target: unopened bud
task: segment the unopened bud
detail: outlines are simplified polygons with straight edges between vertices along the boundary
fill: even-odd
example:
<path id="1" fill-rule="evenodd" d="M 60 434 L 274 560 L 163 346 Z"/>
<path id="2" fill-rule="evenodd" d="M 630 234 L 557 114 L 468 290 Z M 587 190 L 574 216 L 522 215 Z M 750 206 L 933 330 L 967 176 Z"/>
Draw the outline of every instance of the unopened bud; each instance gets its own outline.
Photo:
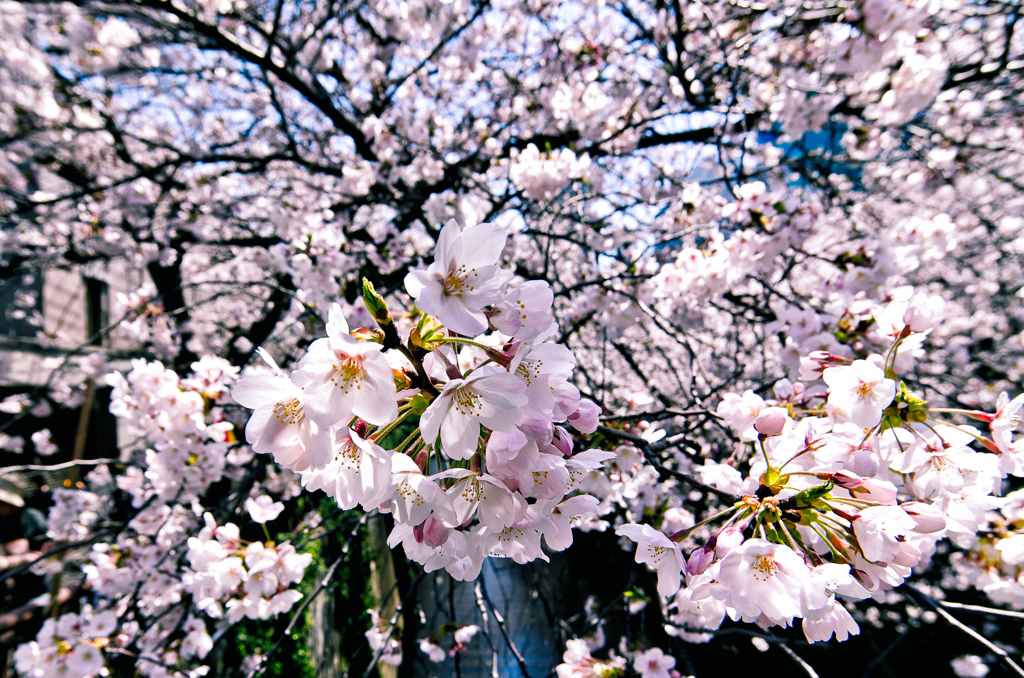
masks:
<path id="1" fill-rule="evenodd" d="M 692 576 L 701 574 L 707 570 L 715 560 L 715 552 L 714 548 L 701 547 L 693 551 L 687 561 L 686 566 L 687 573 Z"/>
<path id="2" fill-rule="evenodd" d="M 727 528 L 718 535 L 715 548 L 715 553 L 719 559 L 723 559 L 734 549 L 742 544 L 744 540 L 743 534 L 739 529 L 733 528 Z"/>
<path id="3" fill-rule="evenodd" d="M 875 502 L 880 504 L 895 505 L 898 492 L 896 487 L 892 482 L 871 478 L 864 478 L 850 471 L 842 470 L 832 475 L 832 481 L 839 486 L 849 490 L 851 494 L 859 499 Z"/>
<path id="4" fill-rule="evenodd" d="M 384 344 L 384 332 L 379 329 L 355 328 L 350 331 L 350 335 L 361 341 L 368 341 L 380 344 Z"/>
<path id="5" fill-rule="evenodd" d="M 767 437 L 771 437 L 781 435 L 789 419 L 788 412 L 786 409 L 778 407 L 768 407 L 761 411 L 754 423 L 754 428 L 761 434 Z"/>
<path id="6" fill-rule="evenodd" d="M 778 400 L 782 401 L 786 401 L 792 398 L 796 393 L 793 383 L 788 379 L 782 379 L 775 383 L 773 388 L 773 392 Z"/>
<path id="7" fill-rule="evenodd" d="M 905 541 L 899 541 L 899 549 L 895 557 L 892 562 L 897 565 L 905 567 L 915 567 L 919 564 L 922 554 L 921 550 L 911 542 Z"/>
<path id="8" fill-rule="evenodd" d="M 569 424 L 581 433 L 588 434 L 593 433 L 597 428 L 601 412 L 601 408 L 589 399 L 582 399 L 577 410 L 567 418 Z"/>
<path id="9" fill-rule="evenodd" d="M 560 426 L 555 426 L 552 443 L 565 457 L 571 457 L 573 450 L 573 440 L 566 430 Z"/>
<path id="10" fill-rule="evenodd" d="M 910 301 L 903 318 L 905 325 L 913 332 L 926 332 L 937 326 L 942 319 L 946 303 L 942 297 L 925 295 L 918 293 Z"/>
<path id="11" fill-rule="evenodd" d="M 362 294 L 364 302 L 368 310 L 380 327 L 384 328 L 393 324 L 392 318 L 386 303 L 381 295 L 377 293 L 374 287 L 370 281 L 364 278 L 362 282 Z"/>
<path id="12" fill-rule="evenodd" d="M 410 332 L 409 345 L 414 356 L 421 358 L 434 349 L 442 345 L 445 334 L 444 328 L 435 318 L 424 314 Z"/>
<path id="13" fill-rule="evenodd" d="M 419 543 L 424 543 L 433 548 L 437 548 L 446 543 L 453 529 L 444 525 L 443 521 L 437 519 L 432 512 L 421 524 L 414 527 L 413 532 L 415 540 Z"/>
<path id="14" fill-rule="evenodd" d="M 809 357 L 800 357 L 799 374 L 801 381 L 814 381 L 822 378 L 823 371 L 824 367 L 822 363 Z"/>

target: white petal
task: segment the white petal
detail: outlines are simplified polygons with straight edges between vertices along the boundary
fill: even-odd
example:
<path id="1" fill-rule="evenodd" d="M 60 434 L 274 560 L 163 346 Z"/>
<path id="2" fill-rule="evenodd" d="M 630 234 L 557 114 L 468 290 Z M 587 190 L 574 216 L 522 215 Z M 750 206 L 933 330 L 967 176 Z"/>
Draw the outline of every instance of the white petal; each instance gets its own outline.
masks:
<path id="1" fill-rule="evenodd" d="M 441 424 L 440 433 L 443 451 L 450 457 L 454 459 L 468 459 L 472 457 L 476 450 L 480 432 L 478 418 L 471 415 L 463 415 L 451 409 Z"/>
<path id="2" fill-rule="evenodd" d="M 354 400 L 353 413 L 372 424 L 384 427 L 397 419 L 397 408 L 392 370 L 385 356 L 379 353 L 368 354 L 363 357 L 362 367 L 366 376 L 359 390 L 359 396 Z"/>

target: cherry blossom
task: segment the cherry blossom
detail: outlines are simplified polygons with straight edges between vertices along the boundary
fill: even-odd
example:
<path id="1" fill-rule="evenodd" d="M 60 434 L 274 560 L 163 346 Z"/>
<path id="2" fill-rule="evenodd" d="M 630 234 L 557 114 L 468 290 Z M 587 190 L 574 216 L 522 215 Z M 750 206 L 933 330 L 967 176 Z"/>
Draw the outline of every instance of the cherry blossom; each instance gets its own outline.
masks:
<path id="1" fill-rule="evenodd" d="M 512 375 L 495 368 L 480 368 L 464 379 L 454 379 L 448 382 L 439 396 L 422 415 L 420 426 L 425 442 L 432 443 L 440 437 L 442 447 L 447 455 L 455 459 L 468 459 L 477 451 L 481 425 L 500 432 L 511 433 L 522 420 L 522 406 L 527 404 L 526 385 Z"/>
<path id="2" fill-rule="evenodd" d="M 380 344 L 358 340 L 349 335 L 349 327 L 338 304 L 331 306 L 327 328 L 328 337 L 314 342 L 299 364 L 293 378 L 306 395 L 305 407 L 310 418 L 320 426 L 325 427 L 346 423 L 355 415 L 373 424 L 384 425 L 396 420 L 397 408 L 391 367 L 381 352 Z"/>
<path id="3" fill-rule="evenodd" d="M 891 403 L 895 393 L 895 382 L 891 379 L 886 378 L 882 369 L 870 362 L 859 359 L 848 366 L 827 368 L 823 373 L 823 378 L 830 388 L 828 403 L 835 409 L 837 417 L 850 420 L 858 426 L 865 428 L 876 426 L 881 419 L 883 409 Z"/>
<path id="4" fill-rule="evenodd" d="M 449 220 L 442 230 L 438 240 L 433 263 L 424 271 L 414 271 L 405 278 L 406 288 L 422 311 L 434 315 L 454 331 L 470 336 L 475 336 L 486 330 L 487 322 L 481 308 L 496 303 L 502 298 L 504 288 L 511 278 L 510 274 L 495 265 L 505 244 L 506 235 L 499 227 L 486 223 L 462 230 L 455 220 Z"/>

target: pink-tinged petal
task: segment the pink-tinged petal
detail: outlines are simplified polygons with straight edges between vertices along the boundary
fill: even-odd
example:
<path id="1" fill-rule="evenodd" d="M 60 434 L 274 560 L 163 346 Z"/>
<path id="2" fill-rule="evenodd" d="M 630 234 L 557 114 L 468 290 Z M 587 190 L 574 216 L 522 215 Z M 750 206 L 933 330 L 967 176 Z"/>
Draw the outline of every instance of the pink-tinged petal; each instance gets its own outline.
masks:
<path id="1" fill-rule="evenodd" d="M 658 568 L 658 594 L 664 598 L 668 598 L 672 596 L 679 590 L 681 583 L 681 575 L 682 565 L 681 558 L 677 551 L 666 552 L 666 560 Z"/>
<path id="2" fill-rule="evenodd" d="M 480 308 L 487 305 L 498 303 L 504 295 L 507 286 L 514 276 L 512 272 L 504 270 L 496 266 L 485 266 L 474 269 L 467 280 L 468 287 L 462 289 L 461 296 L 468 306 L 472 308 Z"/>
<path id="3" fill-rule="evenodd" d="M 480 483 L 481 497 L 481 509 L 478 515 L 481 524 L 494 531 L 500 531 L 516 522 L 516 507 L 511 495 L 507 490 L 485 483 Z"/>
<path id="4" fill-rule="evenodd" d="M 288 448 L 281 448 L 274 451 L 273 455 L 275 462 L 284 467 L 296 472 L 300 472 L 306 470 L 309 466 L 308 458 L 303 448 L 299 443 Z"/>
<path id="5" fill-rule="evenodd" d="M 600 502 L 596 497 L 589 495 L 578 495 L 562 502 L 556 507 L 561 514 L 574 517 L 595 514 L 599 507 Z"/>
<path id="6" fill-rule="evenodd" d="M 330 381 L 329 376 L 318 383 L 309 385 L 306 390 L 305 414 L 324 429 L 339 424 L 346 425 L 353 415 L 353 407 L 359 391 L 349 384 L 342 386 Z"/>
<path id="7" fill-rule="evenodd" d="M 860 382 L 854 368 L 849 366 L 828 367 L 823 371 L 822 378 L 829 387 L 833 390 L 853 390 Z"/>
<path id="8" fill-rule="evenodd" d="M 349 326 L 338 303 L 334 303 L 329 310 L 329 318 L 326 329 L 329 338 L 334 339 L 338 337 L 349 335 Z"/>
<path id="9" fill-rule="evenodd" d="M 487 329 L 487 323 L 485 315 L 477 309 L 470 309 L 460 297 L 443 295 L 438 296 L 438 305 L 435 310 L 430 311 L 417 299 L 417 304 L 420 308 L 433 314 L 448 328 L 460 334 L 471 337 L 479 335 Z"/>
<path id="10" fill-rule="evenodd" d="M 432 274 L 425 270 L 418 270 L 408 273 L 404 281 L 407 292 L 415 299 L 419 299 L 424 289 L 432 284 L 432 283 L 440 288 L 440 284 Z"/>
<path id="11" fill-rule="evenodd" d="M 329 379 L 332 368 L 336 361 L 331 345 L 330 339 L 324 338 L 315 341 L 311 344 L 306 354 L 300 361 L 296 370 L 292 375 L 292 381 L 297 387 L 305 388 L 316 382 L 320 382 Z"/>
<path id="12" fill-rule="evenodd" d="M 244 377 L 239 380 L 231 392 L 232 398 L 239 404 L 246 408 L 253 409 L 270 406 L 279 401 L 296 395 L 297 390 L 289 380 L 278 376 L 264 375 L 254 375 Z"/>
<path id="13" fill-rule="evenodd" d="M 475 479 L 471 478 L 454 484 L 446 493 L 449 497 L 455 513 L 455 520 L 452 524 L 463 524 L 470 520 L 476 512 L 479 502 L 479 495 Z"/>
<path id="14" fill-rule="evenodd" d="M 278 376 L 284 376 L 282 371 L 274 359 L 266 350 L 261 347 L 257 347 L 256 352 L 274 371 Z"/>
<path id="15" fill-rule="evenodd" d="M 869 428 L 877 426 L 881 419 L 882 409 L 870 401 L 859 399 L 853 402 L 849 410 L 850 419 L 858 426 L 865 428 Z"/>
<path id="16" fill-rule="evenodd" d="M 264 407 L 254 411 L 245 428 L 246 440 L 250 445 L 254 445 L 260 440 L 273 414 L 271 407 Z"/>
<path id="17" fill-rule="evenodd" d="M 392 456 L 380 447 L 369 441 L 362 440 L 356 434 L 352 433 L 352 437 L 362 452 L 359 477 L 361 495 L 360 503 L 366 511 L 384 501 L 389 495 L 392 464 Z"/>
<path id="18" fill-rule="evenodd" d="M 397 419 L 397 408 L 392 370 L 387 360 L 380 352 L 363 356 L 362 367 L 366 375 L 359 390 L 360 394 L 353 404 L 353 413 L 371 424 L 382 426 L 389 424 Z"/>
<path id="19" fill-rule="evenodd" d="M 474 390 L 484 393 L 492 394 L 505 398 L 510 404 L 520 407 L 528 403 L 525 384 L 515 375 L 503 371 L 499 371 L 492 374 L 488 374 L 478 380 L 472 380 Z"/>
<path id="20" fill-rule="evenodd" d="M 321 429 L 312 421 L 308 421 L 298 427 L 298 434 L 311 466 L 318 470 L 325 468 L 332 458 L 333 454 L 330 429 Z"/>
<path id="21" fill-rule="evenodd" d="M 518 425 L 522 423 L 523 419 L 522 411 L 517 407 L 511 407 L 504 408 L 498 407 L 492 412 L 480 415 L 479 420 L 485 426 L 495 431 L 500 431 L 505 433 L 509 433 L 515 430 Z"/>
<path id="22" fill-rule="evenodd" d="M 271 412 L 266 425 L 258 441 L 252 446 L 257 453 L 273 453 L 278 449 L 290 447 L 296 444 L 299 439 L 298 425 L 283 422 Z"/>
<path id="23" fill-rule="evenodd" d="M 434 261 L 440 265 L 445 273 L 452 268 L 456 261 L 461 259 L 463 251 L 463 232 L 458 223 L 455 219 L 450 219 L 442 229 L 437 242 Z"/>
<path id="24" fill-rule="evenodd" d="M 458 414 L 454 411 L 450 410 L 441 424 L 440 433 L 443 451 L 450 457 L 454 459 L 468 459 L 472 457 L 476 450 L 481 428 L 476 417 Z"/>
<path id="25" fill-rule="evenodd" d="M 421 311 L 436 316 L 444 310 L 444 299 L 446 299 L 442 283 L 428 273 L 425 273 L 425 282 L 419 290 L 419 293 L 414 297 L 416 305 Z"/>
<path id="26" fill-rule="evenodd" d="M 482 223 L 465 230 L 461 233 L 462 255 L 460 262 L 468 267 L 477 267 L 495 264 L 498 260 L 507 240 L 507 236 L 503 228 L 489 223 Z"/>
<path id="27" fill-rule="evenodd" d="M 433 444 L 437 439 L 441 424 L 448 412 L 451 403 L 451 399 L 445 398 L 441 395 L 430 404 L 426 410 L 420 417 L 419 427 L 424 441 L 429 444 Z"/>
<path id="28" fill-rule="evenodd" d="M 573 539 L 572 530 L 567 516 L 553 516 L 548 522 L 548 528 L 544 530 L 544 539 L 550 549 L 556 551 L 563 551 L 573 544 Z"/>
<path id="29" fill-rule="evenodd" d="M 644 538 L 644 533 L 643 526 L 636 524 L 624 524 L 615 529 L 615 533 L 620 536 L 624 536 L 638 543 Z"/>

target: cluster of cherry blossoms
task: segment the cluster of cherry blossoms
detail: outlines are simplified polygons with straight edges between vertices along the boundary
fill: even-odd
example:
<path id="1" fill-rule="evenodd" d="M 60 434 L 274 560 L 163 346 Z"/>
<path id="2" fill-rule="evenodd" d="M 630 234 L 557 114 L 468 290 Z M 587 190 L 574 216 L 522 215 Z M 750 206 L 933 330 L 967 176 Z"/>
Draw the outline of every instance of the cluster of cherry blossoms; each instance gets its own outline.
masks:
<path id="1" fill-rule="evenodd" d="M 288 587 L 301 581 L 305 570 L 312 561 L 312 553 L 299 554 L 290 543 L 276 544 L 256 541 L 244 545 L 239 536 L 239 527 L 230 523 L 219 527 L 208 512 L 204 517 L 206 524 L 196 537 L 189 537 L 186 557 L 191 567 L 183 577 L 184 589 L 195 598 L 197 608 L 214 618 L 226 617 L 228 621 L 234 623 L 245 617 L 252 619 L 268 619 L 289 610 L 302 597 L 299 592 Z"/>
<path id="2" fill-rule="evenodd" d="M 194 665 L 212 649 L 213 641 L 204 618 L 192 614 L 191 606 L 224 627 L 243 618 L 268 619 L 290 610 L 302 596 L 292 586 L 301 581 L 313 555 L 297 553 L 292 544 L 241 540 L 238 526 L 228 523 L 218 526 L 211 512 L 197 514 L 196 507 L 212 485 L 228 475 L 238 479 L 254 457 L 235 444 L 232 424 L 224 420 L 222 404 L 238 370 L 222 359 L 207 356 L 193 364 L 193 373 L 182 379 L 158 362 L 133 361 L 129 374 L 112 373 L 107 380 L 113 387 L 110 410 L 121 419 L 140 447 L 116 478 L 105 464 L 87 474 L 83 489 L 59 489 L 54 492 L 55 505 L 47 517 L 48 537 L 64 542 L 95 541 L 80 568 L 93 594 L 113 607 L 128 599 L 133 606 L 117 614 L 108 610 L 90 617 L 62 616 L 55 628 L 49 621 L 35 642 L 19 647 L 18 671 L 27 676 L 96 675 L 104 666 L 101 650 L 108 645 L 107 633 L 96 635 L 97 624 L 118 629 L 117 646 L 140 653 L 139 672 L 152 678 L 203 674 L 206 667 Z M 114 498 L 120 492 L 127 494 L 135 510 L 124 527 L 108 540 L 87 539 L 113 522 Z M 284 506 L 263 495 L 247 500 L 247 510 L 255 523 L 275 518 Z M 38 563 L 34 569 L 58 577 L 66 562 L 60 559 Z"/>
<path id="3" fill-rule="evenodd" d="M 911 391 L 899 375 L 911 368 L 913 351 L 942 319 L 944 300 L 900 288 L 885 303 L 853 305 L 838 319 L 838 326 L 848 328 L 848 341 L 836 351 L 818 350 L 800 359 L 798 383 L 784 379 L 774 386 L 774 399 L 766 400 L 752 391 L 724 396 L 716 412 L 750 453 L 723 464 L 708 460 L 689 469 L 722 493 L 737 495 L 734 503 L 697 522 L 670 529 L 623 523 L 615 531 L 637 544 L 636 560 L 658 571 L 658 592 L 668 600 L 673 633 L 696 643 L 709 637 L 692 629 L 716 630 L 726 615 L 735 620 L 787 627 L 799 619 L 809 642 L 848 638 L 860 629 L 840 599 L 860 600 L 901 585 L 915 567 L 926 565 L 943 536 L 969 551 L 954 559 L 963 578 L 1001 602 L 1021 606 L 1016 564 L 1024 561 L 1019 519 L 1019 492 L 999 499 L 1003 477 L 1024 475 L 1024 448 L 1012 437 L 1024 399 L 1001 396 L 995 413 L 957 408 L 934 408 Z M 974 419 L 987 425 L 986 432 L 950 417 Z M 864 324 L 846 316 L 859 313 L 872 320 Z M 692 538 L 703 542 L 688 552 L 683 547 Z"/>
<path id="4" fill-rule="evenodd" d="M 852 600 L 883 597 L 936 557 L 946 588 L 977 588 L 999 604 L 1024 609 L 1024 516 L 1016 478 L 1024 477 L 1024 445 L 1020 441 L 1022 350 L 1022 43 L 1017 4 L 992 1 L 859 0 L 825 4 L 372 0 L 324 21 L 320 4 L 200 0 L 126 5 L 98 0 L 56 4 L 0 1 L 0 216 L 0 298 L 11 299 L 3 334 L 46 347 L 39 360 L 0 351 L 0 372 L 27 389 L 0 401 L 0 453 L 17 465 L 64 464 L 71 434 L 50 414 L 102 402 L 108 384 L 123 450 L 91 449 L 72 463 L 119 457 L 34 502 L 47 511 L 45 537 L 69 548 L 31 568 L 54 585 L 85 574 L 72 605 L 116 611 L 117 635 L 78 634 L 67 614 L 21 651 L 20 673 L 80 673 L 109 647 L 150 677 L 193 674 L 230 625 L 295 611 L 309 557 L 270 537 L 270 522 L 290 523 L 321 489 L 344 510 L 390 513 L 396 525 L 389 541 L 429 570 L 475 579 L 489 555 L 528 563 L 569 547 L 575 529 L 604 531 L 658 572 L 661 622 L 683 641 L 706 642 L 726 618 L 802 628 L 810 642 L 859 632 Z M 673 662 L 645 638 L 601 661 L 573 640 L 558 671 L 570 675 L 670 675 Z M 393 636 L 396 622 L 373 615 L 366 641 L 385 663 L 462 652 L 475 626 L 432 629 L 416 653 Z M 107 284 L 109 309 L 91 297 L 87 327 L 71 328 L 80 298 L 53 312 L 64 282 Z M 242 442 L 231 394 L 253 413 Z M 965 676 L 988 670 L 975 656 L 953 664 Z M 104 380 L 108 360 L 140 359 Z M 608 593 L 601 568 L 585 586 Z M 261 343 L 262 364 L 239 370 Z"/>
<path id="5" fill-rule="evenodd" d="M 104 648 L 120 642 L 122 638 L 114 637 L 118 629 L 118 618 L 113 610 L 95 611 L 88 607 L 81 614 L 69 613 L 44 621 L 36 639 L 18 647 L 14 655 L 15 667 L 18 673 L 29 678 L 55 678 L 59 677 L 78 678 L 100 675 L 105 671 Z"/>
<path id="6" fill-rule="evenodd" d="M 315 341 L 290 375 L 283 372 L 263 349 L 259 351 L 275 373 L 243 377 L 231 391 L 235 401 L 254 410 L 245 435 L 255 451 L 272 454 L 279 464 L 300 474 L 305 489 L 327 491 L 345 510 L 358 506 L 392 514 L 396 523 L 388 544 L 403 543 L 406 553 L 429 571 L 445 568 L 456 580 L 476 579 L 487 556 L 511 558 L 519 563 L 546 558 L 540 538 L 553 550 L 563 550 L 572 543 L 571 526 L 597 509 L 596 498 L 573 494 L 583 476 L 614 455 L 597 451 L 573 453 L 573 441 L 564 424 L 586 433 L 596 430 L 599 409 L 568 382 L 576 362 L 567 348 L 543 341 L 557 329 L 551 310 L 553 295 L 547 284 L 533 281 L 513 284 L 513 274 L 497 265 L 507 237 L 496 225 L 480 224 L 463 230 L 452 220 L 441 231 L 432 265 L 409 273 L 404 283 L 418 311 L 397 321 L 369 283 L 364 283 L 364 300 L 379 328 L 350 330 L 339 305 L 331 306 L 326 325 L 327 337 Z M 410 416 L 418 416 L 418 424 L 405 423 Z"/>

